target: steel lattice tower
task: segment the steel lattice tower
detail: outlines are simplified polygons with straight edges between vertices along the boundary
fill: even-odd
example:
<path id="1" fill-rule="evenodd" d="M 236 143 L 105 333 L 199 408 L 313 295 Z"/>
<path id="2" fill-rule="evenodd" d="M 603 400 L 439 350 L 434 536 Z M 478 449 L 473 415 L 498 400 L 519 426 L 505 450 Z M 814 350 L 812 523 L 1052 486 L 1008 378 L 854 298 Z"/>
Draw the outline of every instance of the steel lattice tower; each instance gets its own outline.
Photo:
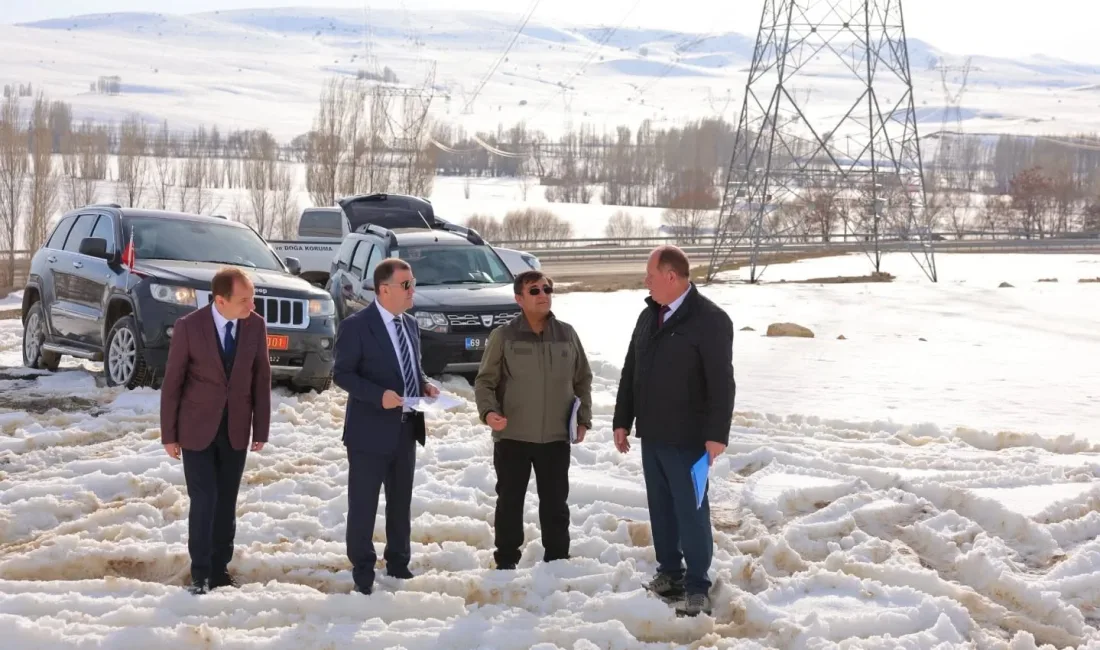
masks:
<path id="1" fill-rule="evenodd" d="M 838 234 L 837 225 L 866 235 L 857 239 L 879 271 L 882 247 L 908 249 L 931 280 L 936 281 L 935 259 L 924 217 L 925 192 L 912 83 L 901 0 L 765 0 L 720 210 L 708 276 L 712 277 L 743 243 L 750 246 L 751 282 L 758 281 L 761 249 L 774 250 L 791 242 L 833 240 Z"/>

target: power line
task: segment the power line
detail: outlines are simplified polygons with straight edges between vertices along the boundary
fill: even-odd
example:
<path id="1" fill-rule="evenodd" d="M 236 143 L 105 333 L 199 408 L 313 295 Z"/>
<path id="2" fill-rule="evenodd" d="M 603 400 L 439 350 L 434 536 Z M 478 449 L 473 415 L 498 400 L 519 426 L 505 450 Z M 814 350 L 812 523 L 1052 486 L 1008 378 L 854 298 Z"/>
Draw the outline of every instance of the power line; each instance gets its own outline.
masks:
<path id="1" fill-rule="evenodd" d="M 545 102 L 527 119 L 532 121 L 539 115 L 556 99 L 558 95 L 564 93 L 568 88 L 570 82 L 583 72 L 604 46 L 610 39 L 623 25 L 627 19 L 634 11 L 640 3 L 641 0 L 635 0 L 632 6 L 623 16 L 617 25 L 603 36 L 589 55 L 582 63 L 580 67 L 565 81 L 559 84 L 559 89 L 547 98 Z"/>
<path id="2" fill-rule="evenodd" d="M 535 0 L 521 23 L 514 32 L 513 37 L 503 52 L 494 63 L 482 79 L 472 95 L 467 102 L 463 110 L 464 113 L 468 112 L 472 104 L 491 77 L 510 52 L 538 6 L 541 0 Z"/>

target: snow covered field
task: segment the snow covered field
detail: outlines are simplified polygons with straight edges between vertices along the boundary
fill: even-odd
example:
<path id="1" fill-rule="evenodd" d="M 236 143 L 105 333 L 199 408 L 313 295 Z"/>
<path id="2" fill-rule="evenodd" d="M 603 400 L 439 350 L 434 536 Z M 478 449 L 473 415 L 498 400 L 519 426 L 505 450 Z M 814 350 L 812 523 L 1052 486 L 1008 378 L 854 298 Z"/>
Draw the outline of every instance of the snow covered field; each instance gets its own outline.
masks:
<path id="1" fill-rule="evenodd" d="M 595 429 L 574 451 L 570 493 L 574 560 L 542 565 L 533 483 L 527 506 L 527 545 L 517 572 L 497 572 L 491 568 L 494 475 L 488 429 L 478 424 L 465 380 L 447 379 L 443 388 L 467 400 L 467 406 L 432 419 L 427 449 L 419 451 L 413 506 L 414 579 L 399 583 L 379 573 L 379 591 L 369 598 L 354 594 L 344 546 L 347 464 L 339 436 L 345 395 L 275 396 L 271 444 L 249 458 L 241 492 L 235 570 L 245 586 L 196 599 L 185 593 L 187 501 L 181 466 L 160 448 L 156 392 L 103 389 L 98 364 L 69 362 L 56 376 L 21 370 L 18 321 L 0 323 L 0 647 L 7 648 L 570 648 L 686 647 L 815 649 L 836 648 L 1100 648 L 1100 542 L 1099 431 L 1100 285 L 1076 281 L 1100 275 L 1100 256 L 939 256 L 941 284 L 929 285 L 911 257 L 889 256 L 884 267 L 899 280 L 875 285 L 791 284 L 796 279 L 869 272 L 867 258 L 852 256 L 770 267 L 761 286 L 729 285 L 703 289 L 731 311 L 737 330 L 735 362 L 739 392 L 730 448 L 715 464 L 711 488 L 716 532 L 714 616 L 682 620 L 640 588 L 654 568 L 638 444 L 625 456 L 612 449 L 610 422 L 622 353 L 643 293 L 569 294 L 556 298 L 555 312 L 578 328 L 595 368 Z M 815 339 L 766 338 L 763 330 L 776 321 L 793 321 L 815 330 Z M 385 542 L 381 517 L 375 543 Z"/>
<path id="2" fill-rule="evenodd" d="M 134 111 L 156 125 L 166 118 L 174 129 L 189 130 L 201 124 L 240 129 L 267 128 L 284 142 L 309 130 L 323 82 L 333 75 L 351 76 L 364 69 L 377 74 L 389 66 L 403 83 L 418 88 L 435 66 L 434 118 L 477 133 L 521 123 L 553 135 L 585 122 L 610 131 L 623 124 L 635 129 L 645 119 L 657 126 L 673 126 L 701 118 L 736 120 L 754 48 L 761 2 L 753 2 L 735 32 L 728 12 L 718 11 L 702 33 L 646 28 L 631 18 L 631 3 L 612 3 L 614 17 L 597 26 L 586 11 L 564 22 L 536 11 L 504 59 L 500 59 L 520 23 L 521 7 L 501 5 L 502 12 L 425 9 L 401 4 L 402 9 L 371 7 L 366 35 L 363 10 L 311 7 L 211 12 L 185 15 L 129 12 L 68 17 L 19 25 L 0 24 L 0 60 L 4 61 L 4 83 L 31 83 L 55 99 L 73 103 L 75 117 L 115 123 Z M 935 31 L 909 34 L 908 50 L 922 134 L 941 128 L 945 100 L 939 72 L 929 65 L 942 55 L 953 66 L 969 54 L 976 55 L 961 113 L 967 133 L 1081 134 L 1097 130 L 1096 92 L 1100 71 L 1094 66 L 1038 55 L 1003 58 L 936 47 L 943 21 L 934 18 Z M 847 112 L 854 97 L 838 80 L 851 72 L 826 50 L 832 73 L 800 77 L 797 92 L 813 94 L 803 106 L 815 119 L 834 124 Z M 110 97 L 89 90 L 100 76 L 119 76 L 122 94 Z M 149 12 L 186 8 L 152 3 Z"/>

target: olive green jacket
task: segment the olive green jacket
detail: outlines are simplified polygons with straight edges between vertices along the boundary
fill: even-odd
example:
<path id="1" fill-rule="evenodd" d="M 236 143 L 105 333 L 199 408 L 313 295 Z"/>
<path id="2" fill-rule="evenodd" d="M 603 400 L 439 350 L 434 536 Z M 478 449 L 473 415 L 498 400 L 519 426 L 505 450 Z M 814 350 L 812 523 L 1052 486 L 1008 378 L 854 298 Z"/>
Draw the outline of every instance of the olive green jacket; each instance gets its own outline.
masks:
<path id="1" fill-rule="evenodd" d="M 573 327 L 556 319 L 551 312 L 540 336 L 532 330 L 525 316 L 521 314 L 507 324 L 497 328 L 490 334 L 475 382 L 475 397 L 480 419 L 484 424 L 489 413 L 495 412 L 507 419 L 507 425 L 501 432 L 493 431 L 493 438 L 542 443 L 569 440 L 569 424 L 574 397 L 580 398 L 581 404 L 578 413 L 578 426 L 591 427 L 591 397 L 592 373 L 585 351 Z"/>

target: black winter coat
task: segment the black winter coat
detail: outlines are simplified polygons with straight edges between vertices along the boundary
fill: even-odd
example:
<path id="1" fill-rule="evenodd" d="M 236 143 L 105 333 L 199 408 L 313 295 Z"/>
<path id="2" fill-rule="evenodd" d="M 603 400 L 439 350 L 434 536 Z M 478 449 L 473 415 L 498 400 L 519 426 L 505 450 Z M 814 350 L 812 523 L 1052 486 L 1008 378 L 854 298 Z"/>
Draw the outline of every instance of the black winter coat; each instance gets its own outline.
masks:
<path id="1" fill-rule="evenodd" d="M 638 318 L 626 356 L 618 388 L 613 427 L 629 430 L 636 424 L 636 434 L 640 438 L 684 446 L 701 447 L 707 440 L 728 444 L 736 388 L 732 364 L 733 324 L 728 314 L 712 301 L 699 293 L 693 283 L 684 301 L 659 329 L 657 323 L 660 306 L 651 298 L 646 298 L 647 307 Z"/>

